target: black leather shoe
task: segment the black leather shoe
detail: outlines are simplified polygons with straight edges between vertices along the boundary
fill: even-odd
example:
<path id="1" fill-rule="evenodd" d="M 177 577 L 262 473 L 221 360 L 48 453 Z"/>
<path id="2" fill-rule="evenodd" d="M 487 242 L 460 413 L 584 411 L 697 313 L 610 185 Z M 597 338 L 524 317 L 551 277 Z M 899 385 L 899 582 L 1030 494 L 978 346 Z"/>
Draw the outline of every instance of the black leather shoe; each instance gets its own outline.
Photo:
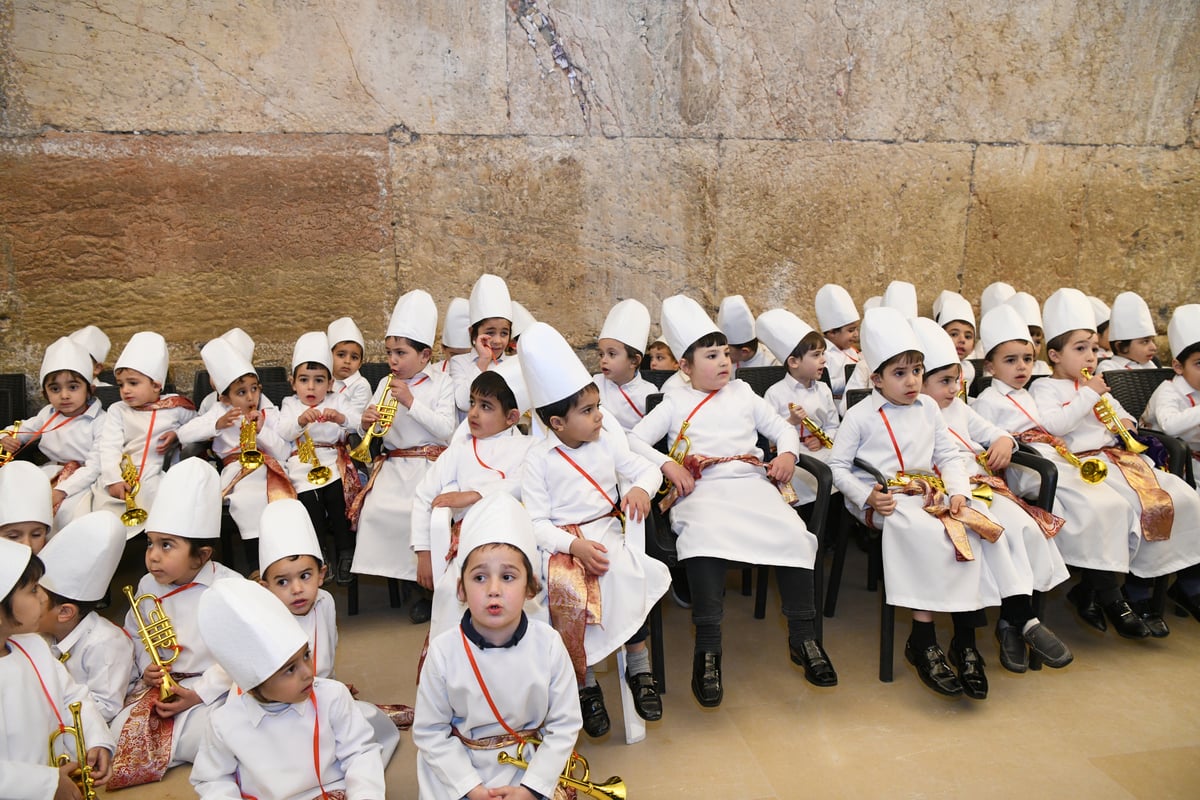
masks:
<path id="1" fill-rule="evenodd" d="M 980 653 L 973 647 L 956 647 L 952 645 L 950 656 L 950 661 L 958 670 L 958 675 L 964 693 L 968 698 L 980 700 L 987 698 L 989 685 L 984 668 L 984 661 Z"/>
<path id="2" fill-rule="evenodd" d="M 1178 607 L 1191 614 L 1194 619 L 1200 622 L 1200 596 L 1190 596 L 1185 593 L 1177 582 L 1171 585 L 1166 594 Z"/>
<path id="3" fill-rule="evenodd" d="M 921 680 L 930 688 L 941 695 L 956 696 L 963 694 L 963 687 L 958 678 L 948 664 L 944 652 L 936 645 L 926 648 L 920 653 L 915 652 L 910 642 L 905 643 L 905 658 L 915 666 Z"/>
<path id="4" fill-rule="evenodd" d="M 352 550 L 339 555 L 336 570 L 336 583 L 341 586 L 346 586 L 350 584 L 353 578 L 351 570 L 354 554 Z"/>
<path id="5" fill-rule="evenodd" d="M 997 623 L 995 634 L 1000 646 L 999 651 L 1000 662 L 1005 669 L 1015 673 L 1025 673 L 1028 669 L 1029 663 L 1028 650 L 1020 628 L 1000 618 Z"/>
<path id="6" fill-rule="evenodd" d="M 1125 638 L 1138 639 L 1147 638 L 1152 634 L 1145 623 L 1131 608 L 1128 602 L 1123 599 L 1103 606 L 1103 611 L 1109 622 L 1120 636 Z"/>
<path id="7" fill-rule="evenodd" d="M 1046 626 L 1039 622 L 1023 633 L 1023 638 L 1031 650 L 1041 658 L 1044 665 L 1053 668 L 1062 668 L 1073 662 L 1073 655 L 1068 647 Z"/>
<path id="8" fill-rule="evenodd" d="M 636 712 L 644 721 L 656 721 L 661 720 L 663 711 L 661 698 L 655 681 L 651 673 L 646 672 L 633 675 L 626 675 L 626 681 L 632 694 L 634 705 Z"/>
<path id="9" fill-rule="evenodd" d="M 1153 610 L 1150 599 L 1129 602 L 1131 610 L 1143 621 L 1151 637 L 1158 638 L 1166 638 L 1170 632 L 1168 627 L 1162 616 Z"/>
<path id="10" fill-rule="evenodd" d="M 590 687 L 583 687 L 579 692 L 584 731 L 593 739 L 607 734 L 610 729 L 610 722 L 600 685 Z"/>
<path id="11" fill-rule="evenodd" d="M 793 663 L 803 667 L 806 679 L 815 686 L 826 687 L 835 686 L 838 682 L 837 674 L 820 642 L 815 639 L 807 639 L 802 642 L 798 648 L 789 645 L 789 654 Z"/>
<path id="12" fill-rule="evenodd" d="M 1100 606 L 1096 601 L 1092 589 L 1081 582 L 1077 584 L 1068 591 L 1067 597 L 1073 604 L 1081 619 L 1090 626 L 1102 632 L 1107 631 L 1107 623 L 1103 612 Z"/>
<path id="13" fill-rule="evenodd" d="M 409 613 L 410 621 L 414 624 L 422 624 L 431 620 L 431 599 L 428 597 L 420 597 L 410 606 Z"/>
<path id="14" fill-rule="evenodd" d="M 719 706 L 723 698 L 723 691 L 721 675 L 721 655 L 717 653 L 701 652 L 694 655 L 692 686 L 693 693 L 700 705 L 706 707 L 714 707 Z"/>

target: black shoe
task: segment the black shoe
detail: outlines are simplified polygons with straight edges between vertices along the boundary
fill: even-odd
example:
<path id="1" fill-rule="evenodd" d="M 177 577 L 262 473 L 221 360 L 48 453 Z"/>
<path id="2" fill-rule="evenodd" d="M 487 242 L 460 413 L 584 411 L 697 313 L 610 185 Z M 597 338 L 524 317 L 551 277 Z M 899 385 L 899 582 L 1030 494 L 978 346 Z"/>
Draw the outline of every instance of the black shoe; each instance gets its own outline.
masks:
<path id="1" fill-rule="evenodd" d="M 428 622 L 431 618 L 431 601 L 429 597 L 419 597 L 410 607 L 409 615 L 410 621 L 414 624 L 422 624 Z"/>
<path id="2" fill-rule="evenodd" d="M 723 691 L 721 673 L 721 654 L 717 653 L 701 652 L 694 655 L 692 682 L 693 693 L 700 705 L 706 707 L 714 707 L 719 706 L 723 698 Z"/>
<path id="3" fill-rule="evenodd" d="M 1190 596 L 1185 593 L 1179 583 L 1175 582 L 1170 587 L 1167 592 L 1167 596 L 1181 609 L 1191 614 L 1194 619 L 1200 622 L 1200 596 Z"/>
<path id="4" fill-rule="evenodd" d="M 1073 662 L 1073 655 L 1068 647 L 1046 626 L 1039 622 L 1023 633 L 1023 638 L 1031 650 L 1041 658 L 1044 665 L 1053 668 L 1062 668 Z"/>
<path id="5" fill-rule="evenodd" d="M 1067 598 L 1072 602 L 1081 619 L 1090 626 L 1102 632 L 1107 631 L 1107 624 L 1103 611 L 1095 599 L 1094 593 L 1091 588 L 1080 582 L 1067 592 Z"/>
<path id="6" fill-rule="evenodd" d="M 1000 646 L 999 651 L 1000 662 L 1005 669 L 1015 673 L 1025 673 L 1028 669 L 1029 663 L 1028 650 L 1020 627 L 1001 619 L 997 623 L 995 634 Z"/>
<path id="7" fill-rule="evenodd" d="M 1166 638 L 1170 632 L 1166 623 L 1162 617 L 1152 609 L 1152 603 L 1150 599 L 1135 601 L 1129 603 L 1131 609 L 1143 621 L 1151 637 L 1158 638 Z"/>
<path id="8" fill-rule="evenodd" d="M 336 571 L 336 583 L 341 586 L 347 586 L 352 582 L 353 576 L 351 571 L 354 553 L 352 550 L 339 554 Z"/>
<path id="9" fill-rule="evenodd" d="M 1123 599 L 1103 606 L 1103 611 L 1109 622 L 1121 637 L 1135 639 L 1148 638 L 1151 634 L 1146 624 L 1130 607 L 1127 601 Z"/>
<path id="10" fill-rule="evenodd" d="M 905 643 L 905 658 L 915 666 L 921 681 L 937 693 L 948 696 L 957 696 L 963 694 L 963 686 L 946 661 L 945 653 L 936 645 L 926 648 L 919 654 L 915 652 L 910 642 Z"/>
<path id="11" fill-rule="evenodd" d="M 633 675 L 626 675 L 626 681 L 632 694 L 634 706 L 638 716 L 647 721 L 656 721 L 661 720 L 663 711 L 661 698 L 655 681 L 651 673 L 646 672 Z"/>
<path id="12" fill-rule="evenodd" d="M 989 685 L 984 668 L 984 660 L 975 647 L 956 647 L 952 644 L 950 655 L 950 661 L 958 670 L 958 675 L 964 693 L 968 698 L 980 700 L 987 698 Z"/>
<path id="13" fill-rule="evenodd" d="M 590 737 L 595 738 L 602 736 L 608 733 L 610 729 L 610 721 L 604 702 L 602 691 L 599 685 L 591 687 L 585 687 L 579 690 L 579 694 L 583 721 L 583 729 Z"/>
<path id="14" fill-rule="evenodd" d="M 838 681 L 837 674 L 827 654 L 818 640 L 814 639 L 808 639 L 801 642 L 799 648 L 789 645 L 789 654 L 792 662 L 803 667 L 806 679 L 812 684 L 822 687 L 829 687 L 837 685 Z"/>

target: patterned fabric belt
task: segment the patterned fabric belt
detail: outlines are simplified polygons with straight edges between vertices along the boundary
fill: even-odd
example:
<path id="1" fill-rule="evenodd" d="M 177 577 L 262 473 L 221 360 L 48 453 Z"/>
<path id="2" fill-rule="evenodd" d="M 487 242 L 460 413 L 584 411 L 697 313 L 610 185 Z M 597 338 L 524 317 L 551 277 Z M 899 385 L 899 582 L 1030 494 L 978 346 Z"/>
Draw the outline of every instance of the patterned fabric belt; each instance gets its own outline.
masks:
<path id="1" fill-rule="evenodd" d="M 704 470 L 711 466 L 723 463 L 740 462 L 759 467 L 768 468 L 769 464 L 750 454 L 719 457 L 701 456 L 688 454 L 684 459 L 681 465 L 687 468 L 694 478 L 699 480 Z M 795 503 L 798 499 L 790 483 L 772 481 L 785 501 L 790 505 Z M 664 513 L 679 499 L 677 488 L 673 485 L 659 504 L 660 511 Z"/>
<path id="2" fill-rule="evenodd" d="M 519 744 L 523 740 L 537 739 L 540 735 L 540 729 L 525 729 L 512 734 L 507 733 L 480 739 L 472 739 L 464 735 L 456 726 L 451 726 L 451 735 L 460 740 L 470 750 L 495 750 L 505 748 Z"/>
<path id="3" fill-rule="evenodd" d="M 1161 488 L 1154 470 L 1138 455 L 1122 448 L 1109 447 L 1078 454 L 1083 456 L 1104 455 L 1116 466 L 1137 495 L 1142 508 L 1140 516 L 1140 525 L 1145 541 L 1164 541 L 1169 539 L 1174 519 L 1173 503 L 1169 494 Z"/>
<path id="4" fill-rule="evenodd" d="M 352 530 L 356 530 L 365 500 L 372 489 L 380 471 L 386 461 L 392 458 L 424 458 L 430 461 L 435 461 L 445 451 L 446 447 L 441 445 L 424 445 L 416 447 L 395 449 L 387 451 L 378 456 L 373 460 L 367 483 L 360 487 L 358 483 L 357 470 L 353 470 L 355 474 L 355 490 L 353 498 L 348 497 L 346 502 L 347 514 Z M 345 460 L 349 462 L 348 454 Z"/>
<path id="5" fill-rule="evenodd" d="M 925 511 L 939 520 L 955 550 L 956 561 L 964 562 L 975 560 L 966 531 L 968 527 L 982 538 L 990 542 L 995 542 L 1003 532 L 1004 528 L 979 512 L 966 506 L 956 514 L 952 514 L 945 502 L 944 488 L 939 489 L 928 475 L 907 473 L 888 481 L 888 491 L 896 493 L 923 497 Z M 873 509 L 869 509 L 866 517 L 868 525 L 873 525 Z M 936 484 L 942 484 L 941 478 L 937 478 Z"/>
<path id="6" fill-rule="evenodd" d="M 267 471 L 267 497 L 269 502 L 285 498 L 296 499 L 297 494 L 286 472 L 276 459 L 268 454 L 262 453 L 263 466 Z M 222 499 L 227 498 L 239 482 L 253 471 L 243 467 L 222 491 Z M 222 460 L 223 467 L 239 460 L 240 452 L 226 456 Z"/>
<path id="7" fill-rule="evenodd" d="M 579 685 L 583 685 L 587 666 L 585 646 L 586 625 L 602 623 L 599 577 L 587 571 L 579 560 L 569 553 L 554 553 L 550 556 L 547 571 L 547 594 L 551 624 L 559 633 L 570 656 Z M 583 538 L 579 525 L 559 525 L 561 529 L 579 538 Z"/>

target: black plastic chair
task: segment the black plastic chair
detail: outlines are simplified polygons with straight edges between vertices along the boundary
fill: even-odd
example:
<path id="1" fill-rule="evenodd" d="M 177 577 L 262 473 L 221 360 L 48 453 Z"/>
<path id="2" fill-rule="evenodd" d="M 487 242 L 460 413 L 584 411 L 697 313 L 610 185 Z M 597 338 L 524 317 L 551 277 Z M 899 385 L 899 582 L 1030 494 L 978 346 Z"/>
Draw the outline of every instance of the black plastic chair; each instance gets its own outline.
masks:
<path id="1" fill-rule="evenodd" d="M 208 394 L 213 391 L 220 391 L 213 388 L 208 371 L 205 369 L 198 369 L 193 379 L 192 398 L 193 402 L 199 410 L 201 403 Z"/>
<path id="2" fill-rule="evenodd" d="M 27 398 L 27 379 L 23 373 L 13 373 L 9 374 L 0 374 L 0 422 L 6 425 L 16 420 L 25 419 L 29 416 Z"/>
<path id="3" fill-rule="evenodd" d="M 268 366 L 266 367 L 256 367 L 256 371 L 259 377 L 260 383 L 264 381 L 271 381 L 288 382 L 290 375 L 288 369 L 282 366 Z"/>
<path id="4" fill-rule="evenodd" d="M 264 380 L 260 377 L 260 385 L 262 394 L 271 400 L 277 407 L 281 406 L 283 399 L 293 394 L 292 386 L 287 381 L 269 380 Z"/>
<path id="5" fill-rule="evenodd" d="M 103 407 L 106 409 L 120 400 L 120 391 L 118 386 L 99 386 L 94 389 L 95 396 L 101 401 Z"/>
<path id="6" fill-rule="evenodd" d="M 765 395 L 766 390 L 783 379 L 787 374 L 786 368 L 780 365 L 769 366 L 749 367 L 738 369 L 735 374 L 736 378 L 749 384 L 760 397 Z"/>
<path id="7" fill-rule="evenodd" d="M 644 369 L 639 371 L 643 378 L 653 384 L 658 388 L 661 389 L 665 382 L 672 376 L 676 374 L 676 370 L 664 370 Z"/>
<path id="8" fill-rule="evenodd" d="M 390 366 L 385 362 L 368 362 L 361 365 L 359 371 L 360 375 L 367 380 L 373 391 L 383 377 L 391 373 Z"/>

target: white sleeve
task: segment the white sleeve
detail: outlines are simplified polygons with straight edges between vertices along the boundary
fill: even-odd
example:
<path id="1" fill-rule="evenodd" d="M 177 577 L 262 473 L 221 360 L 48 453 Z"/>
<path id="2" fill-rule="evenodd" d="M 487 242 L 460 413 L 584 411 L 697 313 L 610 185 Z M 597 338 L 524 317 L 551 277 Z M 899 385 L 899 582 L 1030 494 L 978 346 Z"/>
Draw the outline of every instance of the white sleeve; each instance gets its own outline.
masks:
<path id="1" fill-rule="evenodd" d="M 549 638 L 551 651 L 546 654 L 550 675 L 549 709 L 543 728 L 542 743 L 528 761 L 529 765 L 521 781 L 523 785 L 548 798 L 552 797 L 560 774 L 574 750 L 582 723 L 578 684 L 570 658 L 560 638 Z"/>
<path id="2" fill-rule="evenodd" d="M 58 484 L 56 488 L 69 496 L 85 490 L 97 481 L 101 471 L 100 440 L 107 416 L 106 412 L 102 411 L 92 426 L 92 440 L 84 463 L 70 476 Z"/>
<path id="3" fill-rule="evenodd" d="M 1064 404 L 1060 403 L 1051 386 L 1040 391 L 1043 381 L 1033 383 L 1030 392 L 1037 404 L 1038 417 L 1042 427 L 1051 434 L 1060 437 L 1069 434 L 1092 412 L 1093 407 L 1101 397 L 1088 386 L 1081 386 L 1068 403 Z"/>
<path id="4" fill-rule="evenodd" d="M 472 789 L 482 783 L 482 778 L 475 769 L 464 744 L 450 733 L 455 712 L 449 701 L 449 694 L 445 678 L 446 668 L 443 651 L 432 645 L 421 673 L 411 732 L 413 742 L 438 780 L 446 790 L 446 796 L 463 797 Z M 577 689 L 574 694 L 575 706 L 579 705 Z"/>
<path id="5" fill-rule="evenodd" d="M 452 445 L 429 468 L 415 488 L 411 511 L 411 546 L 414 551 L 427 551 L 431 550 L 432 501 L 441 493 L 445 491 L 444 487 L 453 480 L 454 450 L 459 445 Z"/>
<path id="6" fill-rule="evenodd" d="M 181 444 L 189 444 L 212 440 L 218 435 L 217 422 L 230 408 L 218 402 L 204 413 L 184 423 L 178 430 L 178 436 Z"/>
<path id="7" fill-rule="evenodd" d="M 347 800 L 385 800 L 384 770 L 381 745 L 374 740 L 374 732 L 355 704 L 347 688 L 336 681 L 327 681 L 329 691 L 320 693 L 317 697 L 324 697 L 329 706 L 322 710 L 334 730 L 335 756 L 345 775 L 347 786 Z"/>
<path id="8" fill-rule="evenodd" d="M 408 411 L 409 415 L 437 439 L 448 442 L 458 422 L 455 407 L 454 386 L 452 381 L 439 381 L 440 390 L 430 406 L 414 397 L 413 405 Z"/>
<path id="9" fill-rule="evenodd" d="M 59 773 L 57 769 L 46 765 L 7 761 L 0 761 L 0 795 L 7 800 L 52 800 L 57 792 L 59 781 Z"/>
<path id="10" fill-rule="evenodd" d="M 210 716 L 202 736 L 202 740 L 190 772 L 190 781 L 201 800 L 239 800 L 243 797 L 238 782 L 238 759 L 225 743 L 219 732 L 219 721 Z"/>
<path id="11" fill-rule="evenodd" d="M 100 484 L 104 487 L 121 482 L 120 462 L 123 451 L 125 438 L 123 426 L 124 415 L 119 403 L 107 412 L 99 443 L 100 469 Z"/>
<path id="12" fill-rule="evenodd" d="M 865 508 L 873 486 L 857 476 L 853 470 L 853 462 L 863 437 L 860 420 L 862 415 L 853 413 L 854 409 L 850 409 L 843 419 L 827 463 L 831 470 L 834 485 L 851 505 L 858 508 Z"/>
<path id="13" fill-rule="evenodd" d="M 671 460 L 669 456 L 655 449 L 654 445 L 668 434 L 672 410 L 665 396 L 663 401 L 638 422 L 629 433 L 628 439 L 631 449 L 644 457 L 660 468 L 665 463 Z"/>
<path id="14" fill-rule="evenodd" d="M 1200 406 L 1191 406 L 1186 403 L 1186 398 L 1168 383 L 1164 383 L 1155 393 L 1149 405 L 1154 413 L 1151 427 L 1157 427 L 1170 436 L 1192 438 L 1196 436 L 1196 430 L 1200 425 Z"/>
<path id="15" fill-rule="evenodd" d="M 531 520 L 536 540 L 540 548 L 551 553 L 567 553 L 576 537 L 556 526 L 551 520 L 552 498 L 546 475 L 546 463 L 549 458 L 543 449 L 536 454 L 531 454 L 525 461 L 522 472 L 522 499 Z"/>

